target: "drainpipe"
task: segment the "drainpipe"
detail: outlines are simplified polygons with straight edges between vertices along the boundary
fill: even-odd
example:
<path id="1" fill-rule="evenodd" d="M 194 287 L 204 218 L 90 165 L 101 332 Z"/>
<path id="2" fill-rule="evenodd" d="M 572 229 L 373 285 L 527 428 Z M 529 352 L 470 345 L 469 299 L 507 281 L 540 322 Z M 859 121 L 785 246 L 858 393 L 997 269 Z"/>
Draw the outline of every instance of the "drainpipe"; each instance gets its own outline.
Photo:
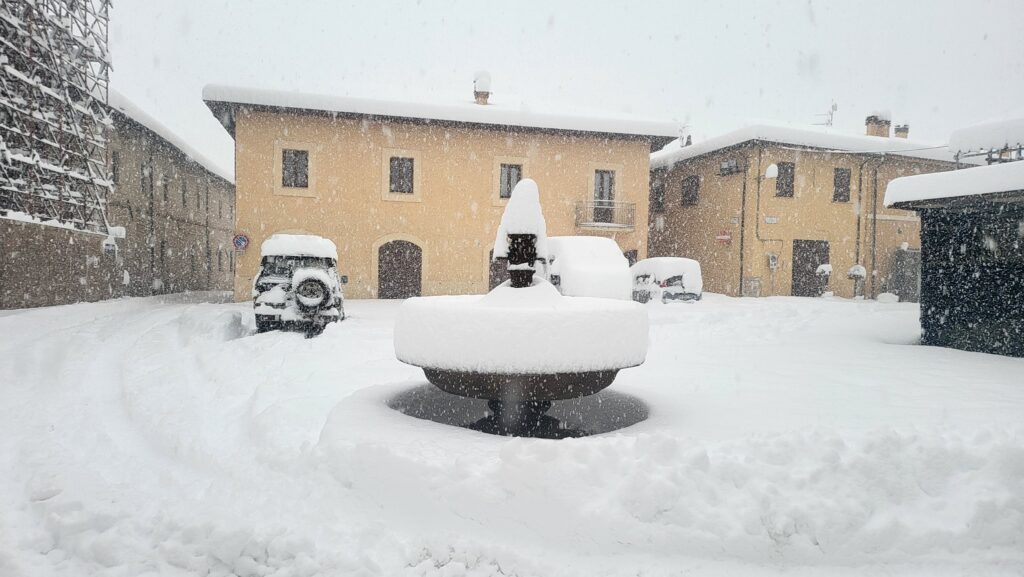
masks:
<path id="1" fill-rule="evenodd" d="M 749 170 L 750 159 L 749 154 L 744 160 L 744 176 L 741 194 L 740 229 L 739 234 L 739 296 L 743 296 L 744 271 L 745 219 L 745 212 L 747 196 L 747 182 Z"/>
<path id="2" fill-rule="evenodd" d="M 873 299 L 877 297 L 877 240 L 878 192 L 878 168 L 887 160 L 883 152 L 874 168 L 872 177 L 873 183 L 872 213 L 871 264 L 871 298 Z"/>

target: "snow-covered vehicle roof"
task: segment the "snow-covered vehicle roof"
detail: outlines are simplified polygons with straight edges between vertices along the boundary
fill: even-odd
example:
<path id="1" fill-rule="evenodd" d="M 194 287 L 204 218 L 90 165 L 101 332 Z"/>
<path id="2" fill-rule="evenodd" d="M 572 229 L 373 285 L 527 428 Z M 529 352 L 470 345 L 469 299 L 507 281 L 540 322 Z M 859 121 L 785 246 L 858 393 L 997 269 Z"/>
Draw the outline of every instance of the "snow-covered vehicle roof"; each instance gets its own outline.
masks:
<path id="1" fill-rule="evenodd" d="M 246 105 L 397 118 L 505 126 L 513 126 L 542 129 L 672 138 L 679 134 L 679 123 L 654 119 L 624 116 L 616 116 L 600 113 L 585 115 L 578 113 L 538 112 L 524 105 L 512 106 L 493 99 L 486 105 L 480 105 L 470 100 L 456 100 L 439 103 L 418 103 L 261 89 L 220 85 L 206 85 L 203 90 L 203 98 L 213 110 L 215 103 Z M 228 131 L 233 133 L 233 119 L 214 110 L 215 114 Z"/>
<path id="2" fill-rule="evenodd" d="M 887 187 L 884 202 L 886 206 L 913 205 L 920 207 L 928 201 L 1002 193 L 1017 192 L 1024 194 L 1024 161 L 1013 162 L 935 173 L 903 177 L 892 180 Z"/>
<path id="3" fill-rule="evenodd" d="M 548 237 L 548 249 L 549 257 L 554 259 L 548 269 L 550 275 L 560 275 L 560 291 L 567 296 L 589 296 L 629 300 L 632 289 L 632 278 L 629 273 L 629 265 L 618 244 L 611 238 L 583 236 Z"/>
<path id="4" fill-rule="evenodd" d="M 261 256 L 305 256 L 338 260 L 336 246 L 331 240 L 314 235 L 279 234 L 274 234 L 263 242 L 261 246 Z"/>
<path id="5" fill-rule="evenodd" d="M 213 161 L 193 147 L 186 141 L 136 104 L 130 99 L 115 89 L 108 89 L 108 105 L 114 110 L 149 130 L 179 150 L 189 158 L 199 164 L 210 172 L 230 183 L 234 183 L 233 171 L 225 168 Z"/>
<path id="6" fill-rule="evenodd" d="M 676 275 L 683 273 L 690 274 L 695 273 L 700 275 L 700 265 L 698 261 L 692 259 L 681 257 L 651 257 L 640 261 L 634 264 L 630 269 L 633 275 L 649 274 L 661 280 Z"/>
<path id="7" fill-rule="evenodd" d="M 949 146 L 950 150 L 963 153 L 998 150 L 1024 146 L 1024 116 L 1018 118 L 998 120 L 981 123 L 955 130 L 951 135 Z"/>
<path id="8" fill-rule="evenodd" d="M 875 153 L 884 152 L 895 155 L 950 162 L 956 161 L 953 154 L 944 144 L 928 143 L 894 137 L 880 137 L 846 133 L 822 127 L 763 124 L 754 124 L 683 147 L 679 139 L 672 141 L 662 149 L 650 154 L 651 168 L 667 167 L 682 161 L 750 141 L 761 141 L 852 153 Z"/>

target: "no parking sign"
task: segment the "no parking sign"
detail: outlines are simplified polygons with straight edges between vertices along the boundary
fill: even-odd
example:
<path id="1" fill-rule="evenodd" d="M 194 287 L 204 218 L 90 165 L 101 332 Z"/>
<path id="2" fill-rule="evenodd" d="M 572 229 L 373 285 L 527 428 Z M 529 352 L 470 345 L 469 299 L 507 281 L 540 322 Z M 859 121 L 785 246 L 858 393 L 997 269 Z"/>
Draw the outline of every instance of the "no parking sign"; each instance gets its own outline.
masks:
<path id="1" fill-rule="evenodd" d="M 249 244 L 249 238 L 244 234 L 237 234 L 232 238 L 232 243 L 234 248 L 237 252 L 241 252 L 245 251 Z"/>

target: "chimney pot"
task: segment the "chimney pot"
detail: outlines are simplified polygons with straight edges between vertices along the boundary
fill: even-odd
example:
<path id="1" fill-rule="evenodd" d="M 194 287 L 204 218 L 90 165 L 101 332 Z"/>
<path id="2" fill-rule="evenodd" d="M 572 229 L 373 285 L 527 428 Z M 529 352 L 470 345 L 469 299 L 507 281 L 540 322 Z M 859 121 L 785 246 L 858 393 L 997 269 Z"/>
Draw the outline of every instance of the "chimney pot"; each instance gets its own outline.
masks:
<path id="1" fill-rule="evenodd" d="M 491 89 L 491 78 L 489 73 L 485 71 L 478 71 L 474 77 L 474 98 L 477 105 L 487 105 Z"/>
<path id="2" fill-rule="evenodd" d="M 870 115 L 865 119 L 866 134 L 870 136 L 885 137 L 889 137 L 889 133 L 891 122 L 888 118 L 884 118 L 878 115 Z"/>
<path id="3" fill-rule="evenodd" d="M 908 138 L 909 134 L 909 124 L 904 124 L 902 125 L 897 125 L 894 129 L 894 133 L 895 137 L 904 139 Z"/>

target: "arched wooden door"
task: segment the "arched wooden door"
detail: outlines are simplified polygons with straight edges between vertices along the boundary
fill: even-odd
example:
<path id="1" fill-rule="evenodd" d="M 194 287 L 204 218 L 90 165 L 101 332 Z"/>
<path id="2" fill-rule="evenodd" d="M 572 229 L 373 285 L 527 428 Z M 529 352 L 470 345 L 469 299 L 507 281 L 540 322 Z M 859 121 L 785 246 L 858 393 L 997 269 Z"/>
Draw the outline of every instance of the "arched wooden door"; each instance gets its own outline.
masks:
<path id="1" fill-rule="evenodd" d="M 381 245 L 378 250 L 378 299 L 402 299 L 421 295 L 422 283 L 422 249 L 414 243 L 401 240 L 395 240 Z"/>
<path id="2" fill-rule="evenodd" d="M 491 250 L 489 254 L 489 286 L 488 290 L 492 290 L 510 278 L 507 261 L 503 260 L 495 261 L 493 258 L 493 250 Z"/>

